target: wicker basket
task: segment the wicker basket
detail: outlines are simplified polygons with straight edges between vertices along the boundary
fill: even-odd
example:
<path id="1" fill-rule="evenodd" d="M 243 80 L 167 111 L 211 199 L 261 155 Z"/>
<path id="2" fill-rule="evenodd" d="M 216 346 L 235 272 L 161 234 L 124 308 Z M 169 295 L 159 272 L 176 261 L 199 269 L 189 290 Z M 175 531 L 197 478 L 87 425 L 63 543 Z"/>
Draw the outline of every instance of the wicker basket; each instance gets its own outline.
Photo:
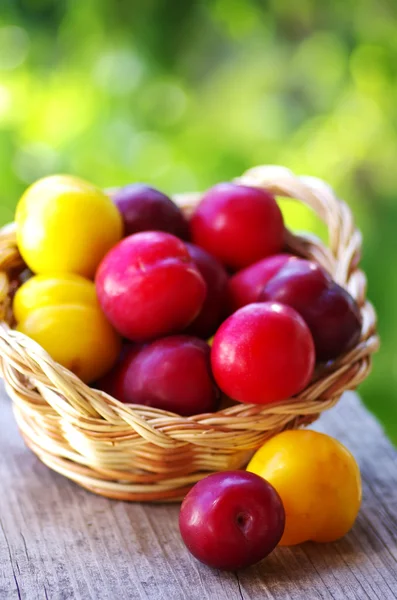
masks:
<path id="1" fill-rule="evenodd" d="M 142 406 L 124 405 L 104 393 L 89 388 L 74 375 L 53 361 L 42 348 L 29 338 L 12 330 L 11 298 L 18 284 L 18 276 L 24 266 L 19 255 L 12 226 L 0 230 L 0 363 L 7 390 L 12 398 L 16 420 L 26 443 L 47 466 L 93 492 L 117 499 L 139 501 L 170 501 L 182 498 L 191 485 L 210 472 L 244 467 L 254 451 L 270 436 L 285 429 L 294 428 L 313 422 L 321 412 L 332 407 L 345 390 L 355 389 L 369 373 L 372 353 L 377 349 L 376 317 L 371 304 L 366 301 L 366 278 L 358 268 L 361 246 L 361 235 L 355 227 L 349 208 L 335 196 L 330 187 L 318 179 L 296 176 L 283 167 L 264 166 L 251 169 L 236 181 L 247 185 L 265 188 L 279 196 L 294 198 L 310 206 L 325 223 L 329 231 L 329 249 L 312 236 L 299 237 L 288 232 L 287 246 L 296 253 L 315 260 L 327 269 L 338 283 L 347 289 L 359 304 L 363 323 L 360 341 L 354 349 L 333 363 L 317 371 L 311 384 L 297 397 L 272 406 L 235 404 L 215 413 L 185 418 L 163 411 Z M 200 199 L 199 193 L 176 196 L 175 201 L 188 212 Z"/>

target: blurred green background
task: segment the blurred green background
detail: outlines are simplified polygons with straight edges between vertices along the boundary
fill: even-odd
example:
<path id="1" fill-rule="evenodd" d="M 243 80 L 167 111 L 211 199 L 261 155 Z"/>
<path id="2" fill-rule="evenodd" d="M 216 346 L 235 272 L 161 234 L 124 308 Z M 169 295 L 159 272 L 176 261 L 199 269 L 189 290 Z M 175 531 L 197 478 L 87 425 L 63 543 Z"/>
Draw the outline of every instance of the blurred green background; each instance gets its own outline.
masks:
<path id="1" fill-rule="evenodd" d="M 378 310 L 383 347 L 375 360 L 373 373 L 360 390 L 368 406 L 382 421 L 388 434 L 397 443 L 397 356 L 395 350 L 397 343 L 397 235 L 397 39 L 396 30 L 397 6 L 394 0 L 336 0 L 327 3 L 314 0 L 216 0 L 203 2 L 152 0 L 0 0 L 0 223 L 11 222 L 16 201 L 29 182 L 52 172 L 76 173 L 106 187 L 138 180 L 149 182 L 169 193 L 203 189 L 218 181 L 239 175 L 248 167 L 263 163 L 284 164 L 299 173 L 325 178 L 352 205 L 365 239 L 363 263 L 369 278 L 369 295 Z M 318 229 L 309 213 L 293 210 L 291 218 L 296 226 Z"/>

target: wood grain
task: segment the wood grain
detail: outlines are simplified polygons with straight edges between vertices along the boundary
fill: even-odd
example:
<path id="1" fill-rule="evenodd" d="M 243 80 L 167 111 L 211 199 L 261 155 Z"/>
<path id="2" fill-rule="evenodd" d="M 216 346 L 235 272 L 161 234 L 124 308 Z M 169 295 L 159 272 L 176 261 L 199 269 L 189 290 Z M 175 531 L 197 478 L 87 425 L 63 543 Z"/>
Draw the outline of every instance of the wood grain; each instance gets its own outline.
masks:
<path id="1" fill-rule="evenodd" d="M 299 547 L 279 549 L 256 567 L 237 573 L 221 573 L 201 565 L 185 550 L 178 531 L 178 506 L 155 506 L 117 502 L 94 496 L 46 468 L 25 447 L 16 429 L 9 399 L 0 392 L 0 600 L 75 600 L 133 600 L 137 599 L 168 600 L 246 600 L 263 598 L 307 600 L 316 599 L 395 599 L 397 595 L 397 454 L 383 434 L 379 425 L 365 410 L 354 394 L 346 395 L 336 408 L 324 415 L 317 427 L 343 441 L 358 458 L 364 479 L 364 502 L 357 524 L 349 535 L 338 543 L 326 545 L 305 544 Z"/>

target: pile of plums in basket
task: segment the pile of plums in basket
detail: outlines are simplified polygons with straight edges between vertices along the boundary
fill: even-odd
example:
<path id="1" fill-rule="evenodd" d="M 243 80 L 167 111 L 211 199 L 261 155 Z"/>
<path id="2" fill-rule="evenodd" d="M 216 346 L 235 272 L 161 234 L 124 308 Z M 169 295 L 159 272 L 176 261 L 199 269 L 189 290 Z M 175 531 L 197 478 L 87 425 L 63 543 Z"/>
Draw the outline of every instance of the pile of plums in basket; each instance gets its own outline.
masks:
<path id="1" fill-rule="evenodd" d="M 98 383 L 100 387 L 123 402 L 148 405 L 187 416 L 216 410 L 222 394 L 240 402 L 264 404 L 282 401 L 296 395 L 310 383 L 316 363 L 335 359 L 352 348 L 359 339 L 361 327 L 360 313 L 354 299 L 318 264 L 284 252 L 284 226 L 282 214 L 274 197 L 266 190 L 224 182 L 207 191 L 188 221 L 167 196 L 144 185 L 130 185 L 117 192 L 113 199 L 124 219 L 126 237 L 109 251 L 103 259 L 96 273 L 96 288 L 101 307 L 108 320 L 127 342 L 117 365 Z"/>
<path id="2" fill-rule="evenodd" d="M 69 175 L 56 175 L 39 180 L 27 189 L 18 203 L 15 217 L 18 248 L 33 275 L 16 293 L 13 306 L 17 329 L 39 343 L 58 362 L 87 383 L 96 386 L 124 403 L 145 405 L 186 416 L 216 411 L 223 400 L 268 405 L 295 397 L 311 382 L 316 364 L 333 361 L 356 346 L 361 332 L 361 314 L 353 298 L 318 264 L 287 252 L 284 219 L 274 196 L 264 189 L 227 182 L 209 188 L 193 211 L 187 216 L 167 195 L 144 184 L 130 184 L 109 195 L 88 182 Z"/>

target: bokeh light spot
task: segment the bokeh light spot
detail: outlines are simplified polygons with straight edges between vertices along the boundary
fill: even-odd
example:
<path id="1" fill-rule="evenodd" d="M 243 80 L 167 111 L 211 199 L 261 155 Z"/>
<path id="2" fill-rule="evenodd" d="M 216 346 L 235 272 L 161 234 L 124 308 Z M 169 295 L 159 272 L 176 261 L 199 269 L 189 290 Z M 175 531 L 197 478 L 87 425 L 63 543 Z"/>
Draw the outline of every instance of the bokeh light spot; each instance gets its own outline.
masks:
<path id="1" fill-rule="evenodd" d="M 14 158 L 13 166 L 16 174 L 24 183 L 31 183 L 37 179 L 41 178 L 47 175 L 52 174 L 58 170 L 59 161 L 59 157 L 56 151 L 51 147 L 46 144 L 39 142 L 34 142 L 21 147 L 17 152 Z"/>
<path id="2" fill-rule="evenodd" d="M 137 55 L 128 49 L 112 49 L 100 56 L 94 67 L 93 74 L 93 78 L 95 83 L 112 95 L 121 96 L 128 94 L 137 88 L 143 75 L 144 68 L 142 62 Z"/>
<path id="3" fill-rule="evenodd" d="M 20 27 L 10 25 L 8 26 L 0 27 L 0 70 L 13 70 L 22 64 L 25 60 L 28 54 L 29 46 L 29 38 L 27 32 Z"/>

